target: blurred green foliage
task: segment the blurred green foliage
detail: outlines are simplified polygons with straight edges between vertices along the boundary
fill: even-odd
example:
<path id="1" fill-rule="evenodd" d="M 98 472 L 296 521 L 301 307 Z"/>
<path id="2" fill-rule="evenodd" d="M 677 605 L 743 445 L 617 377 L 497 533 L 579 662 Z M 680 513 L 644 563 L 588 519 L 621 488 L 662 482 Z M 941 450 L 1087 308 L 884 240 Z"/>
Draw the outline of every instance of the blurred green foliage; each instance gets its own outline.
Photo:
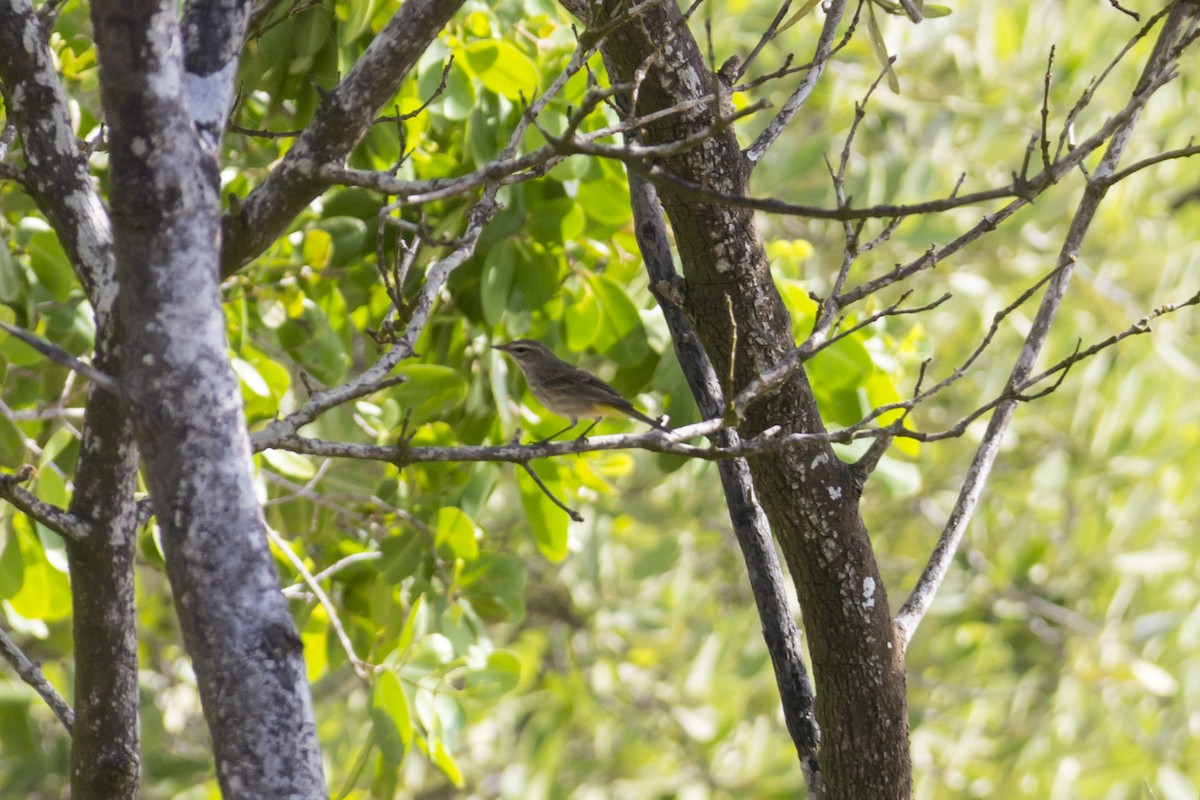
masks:
<path id="1" fill-rule="evenodd" d="M 267 520 L 321 578 L 358 655 L 382 668 L 369 685 L 355 677 L 325 609 L 314 603 L 281 553 L 277 561 L 301 628 L 333 797 L 690 798 L 795 797 L 804 790 L 712 465 L 639 453 L 602 453 L 533 465 L 543 484 L 586 517 L 573 524 L 522 471 L 500 464 L 380 465 L 265 451 L 255 459 Z M 1196 798 L 1200 775 L 1200 576 L 1194 530 L 1200 511 L 1189 475 L 1200 474 L 1195 315 L 1181 315 L 1077 368 L 1057 393 L 1021 411 L 952 575 L 908 653 L 917 797 Z M 620 165 L 575 157 L 536 181 L 509 186 L 474 258 L 454 274 L 402 383 L 327 415 L 309 429 L 324 438 L 376 443 L 479 444 L 553 433 L 562 423 L 539 406 L 490 343 L 528 335 L 599 372 L 644 408 L 681 424 L 697 418 L 641 269 Z M 875 93 L 854 145 L 848 191 L 860 203 L 913 201 L 983 188 L 1008 182 L 1038 126 L 1048 48 L 1057 44 L 1049 105 L 1057 120 L 1137 26 L 1108 5 L 1071 0 L 1058 4 L 973 4 L 915 26 L 896 16 L 876 15 L 901 91 Z M 224 285 L 232 357 L 252 429 L 303 402 L 309 386 L 334 385 L 370 364 L 390 301 L 379 277 L 380 200 L 366 191 L 330 190 L 264 256 Z M 568 19 L 551 0 L 468 2 L 383 113 L 415 116 L 379 123 L 356 150 L 350 164 L 415 180 L 462 175 L 498 156 L 529 98 L 552 81 L 575 48 Z M 842 426 L 908 394 L 923 359 L 938 378 L 958 364 L 1004 305 L 1051 266 L 1080 184 L 1067 180 L 1008 225 L 912 283 L 915 304 L 953 293 L 934 313 L 883 320 L 824 352 L 808 366 L 826 420 Z M 1194 292 L 1200 205 L 1171 206 L 1197 180 L 1194 165 L 1168 160 L 1111 191 L 1084 254 L 1048 359 L 1122 329 L 1153 306 Z M 260 28 L 243 61 L 236 124 L 246 130 L 298 130 L 398 7 L 396 0 L 335 0 Z M 179 642 L 153 523 L 142 534 L 138 568 L 145 798 L 209 798 L 218 796 L 193 677 Z M 980 430 L 930 446 L 898 441 L 869 485 L 863 505 L 895 606 L 914 581 L 949 510 Z M 61 506 L 69 501 L 85 387 L 15 339 L 0 339 L 0 465 L 37 464 L 36 494 Z M 53 231 L 12 183 L 0 183 L 0 315 L 84 356 L 92 343 L 91 314 Z M 7 627 L 69 698 L 72 681 L 69 588 L 60 540 L 21 514 L 0 506 L 0 592 Z M 755 174 L 756 194 L 833 205 L 824 157 L 837 158 L 858 101 L 881 68 L 865 30 L 834 61 L 793 130 Z M 62 797 L 67 778 L 67 740 L 44 706 L 6 669 L 0 676 L 0 796 Z M 802 339 L 840 260 L 841 225 L 763 217 L 773 269 Z M 51 41 L 82 140 L 98 135 L 99 106 L 86 6 L 67 0 Z M 1026 309 L 1009 320 L 970 376 L 914 416 L 920 429 L 944 429 L 998 390 L 1029 320 Z M 891 242 L 856 265 L 852 283 L 880 273 L 961 231 L 983 212 L 971 208 L 902 222 Z M 1129 160 L 1184 144 L 1197 100 L 1194 82 L 1178 80 L 1149 106 Z M 232 132 L 226 138 L 222 195 L 246 196 L 292 141 Z M 776 10 L 760 0 L 713 0 L 698 15 L 740 22 L 712 27 L 717 60 L 749 50 Z M 1148 47 L 1143 42 L 1115 71 L 1076 126 L 1083 132 L 1122 103 Z M 821 18 L 810 13 L 762 52 L 757 72 L 811 49 Z M 427 204 L 419 219 L 446 238 L 462 230 L 467 198 Z M 538 122 L 557 134 L 588 85 L 577 75 Z M 435 252 L 421 251 L 402 291 L 410 298 Z M 755 90 L 778 107 L 794 83 L 785 79 Z M 601 108 L 581 128 L 594 131 L 613 118 Z M 102 185 L 108 171 L 102 149 L 90 161 Z M 752 116 L 738 130 L 748 143 L 763 122 Z M 851 323 L 896 297 L 852 310 Z M 633 422 L 604 422 L 600 433 L 632 429 Z"/>

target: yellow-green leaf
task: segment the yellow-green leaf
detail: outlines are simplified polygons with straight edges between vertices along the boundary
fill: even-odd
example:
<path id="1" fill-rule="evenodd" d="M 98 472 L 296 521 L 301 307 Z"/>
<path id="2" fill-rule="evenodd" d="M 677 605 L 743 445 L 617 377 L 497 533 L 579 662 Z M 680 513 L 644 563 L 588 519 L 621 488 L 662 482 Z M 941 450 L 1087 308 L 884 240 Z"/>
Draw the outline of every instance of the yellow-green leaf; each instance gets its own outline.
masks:
<path id="1" fill-rule="evenodd" d="M 486 88 L 515 102 L 523 97 L 530 100 L 538 88 L 539 74 L 535 64 L 515 46 L 508 42 L 492 40 L 481 40 L 466 45 L 461 51 L 470 70 L 483 84 Z"/>

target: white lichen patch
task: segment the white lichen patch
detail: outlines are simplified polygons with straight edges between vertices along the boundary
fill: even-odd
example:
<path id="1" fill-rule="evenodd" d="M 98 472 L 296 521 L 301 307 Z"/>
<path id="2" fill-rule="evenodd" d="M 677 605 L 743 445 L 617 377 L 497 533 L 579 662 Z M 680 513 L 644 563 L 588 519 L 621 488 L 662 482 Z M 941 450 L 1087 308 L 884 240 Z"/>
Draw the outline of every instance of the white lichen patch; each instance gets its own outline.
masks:
<path id="1" fill-rule="evenodd" d="M 830 498 L 835 501 L 840 499 L 842 495 L 842 488 L 835 486 L 828 486 L 827 488 Z"/>
<path id="2" fill-rule="evenodd" d="M 199 125 L 222 126 L 231 98 L 233 81 L 236 70 L 236 63 L 231 61 L 220 71 L 204 76 L 188 73 L 186 77 L 186 86 L 189 105 L 193 120 Z"/>
<path id="3" fill-rule="evenodd" d="M 863 591 L 864 607 L 871 610 L 875 604 L 875 597 L 876 583 L 873 577 L 868 576 L 863 579 Z"/>

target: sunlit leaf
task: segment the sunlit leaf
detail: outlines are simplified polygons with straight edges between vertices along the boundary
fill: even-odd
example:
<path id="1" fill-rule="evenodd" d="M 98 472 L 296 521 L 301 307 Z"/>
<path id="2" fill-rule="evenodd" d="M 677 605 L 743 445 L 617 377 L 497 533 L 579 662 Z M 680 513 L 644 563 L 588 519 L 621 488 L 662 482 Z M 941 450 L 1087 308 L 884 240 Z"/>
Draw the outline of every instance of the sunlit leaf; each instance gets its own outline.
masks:
<path id="1" fill-rule="evenodd" d="M 372 695 L 371 716 L 373 721 L 376 740 L 381 752 L 388 761 L 397 765 L 402 762 L 413 737 L 413 727 L 407 698 L 396 674 L 390 670 L 382 670 L 377 676 Z"/>
<path id="2" fill-rule="evenodd" d="M 539 550 L 547 559 L 557 562 L 566 558 L 568 539 L 568 515 L 522 470 L 516 470 L 521 502 Z M 560 498 L 564 495 L 557 466 L 543 462 L 535 462 L 532 467 L 546 487 L 549 492 Z"/>
<path id="3" fill-rule="evenodd" d="M 462 48 L 462 52 L 471 71 L 489 90 L 516 102 L 521 96 L 531 100 L 539 84 L 539 73 L 533 62 L 511 43 L 498 40 L 480 40 L 469 44 Z"/>

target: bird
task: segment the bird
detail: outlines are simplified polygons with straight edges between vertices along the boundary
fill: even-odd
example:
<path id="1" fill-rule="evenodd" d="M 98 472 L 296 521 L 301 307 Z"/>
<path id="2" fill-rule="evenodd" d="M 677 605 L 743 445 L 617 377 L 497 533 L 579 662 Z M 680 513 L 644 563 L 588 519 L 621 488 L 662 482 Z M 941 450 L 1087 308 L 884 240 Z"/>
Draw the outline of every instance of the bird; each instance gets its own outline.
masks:
<path id="1" fill-rule="evenodd" d="M 604 416 L 622 415 L 645 423 L 659 430 L 667 430 L 663 424 L 641 412 L 606 382 L 592 374 L 559 358 L 548 348 L 537 340 L 519 339 L 492 347 L 510 356 L 522 370 L 530 390 L 546 409 L 570 420 L 570 425 L 543 440 L 548 441 L 576 426 L 580 418 L 592 418 L 594 422 L 578 437 L 583 440 Z"/>

